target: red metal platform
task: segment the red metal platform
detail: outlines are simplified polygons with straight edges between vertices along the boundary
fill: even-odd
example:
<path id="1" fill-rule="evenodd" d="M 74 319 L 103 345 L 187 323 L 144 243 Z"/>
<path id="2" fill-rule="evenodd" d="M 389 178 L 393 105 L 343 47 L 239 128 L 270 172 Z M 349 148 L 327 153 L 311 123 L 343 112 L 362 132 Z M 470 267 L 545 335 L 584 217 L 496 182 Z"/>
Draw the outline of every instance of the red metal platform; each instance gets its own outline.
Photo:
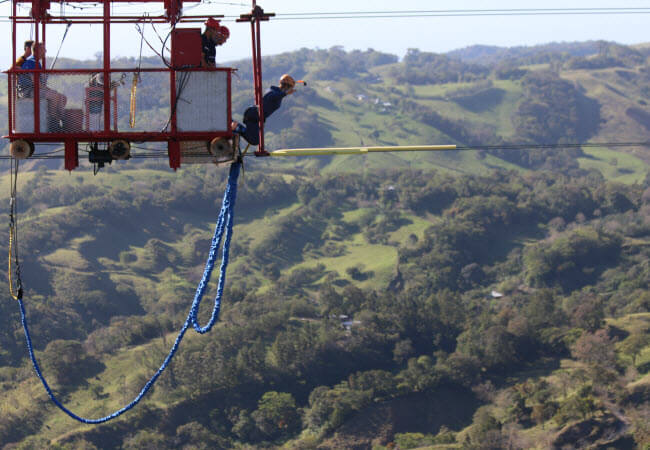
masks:
<path id="1" fill-rule="evenodd" d="M 46 44 L 47 25 L 56 24 L 102 24 L 103 42 L 101 67 L 58 70 L 43 69 L 27 70 L 12 68 L 6 72 L 8 76 L 9 139 L 13 141 L 21 139 L 34 143 L 43 142 L 64 142 L 66 154 L 66 169 L 73 170 L 78 159 L 77 150 L 79 142 L 111 142 L 117 140 L 132 142 L 155 141 L 168 143 L 170 166 L 175 169 L 180 167 L 180 153 L 184 143 L 208 142 L 217 137 L 231 138 L 231 82 L 232 68 L 200 68 L 189 65 L 187 59 L 176 67 L 173 55 L 171 67 L 155 68 L 111 68 L 110 46 L 111 24 L 138 23 L 169 23 L 179 32 L 188 30 L 176 25 L 186 23 L 200 24 L 209 16 L 181 16 L 182 0 L 135 0 L 128 3 L 162 3 L 167 14 L 159 16 L 134 16 L 112 15 L 110 4 L 124 2 L 128 0 L 99 1 L 87 0 L 65 3 L 102 3 L 103 12 L 101 16 L 74 15 L 56 16 L 49 12 L 51 0 L 12 0 L 12 38 L 13 60 L 17 59 L 17 24 L 31 24 L 34 29 L 34 40 Z M 131 101 L 140 106 L 154 96 L 163 101 L 163 106 L 148 111 L 147 121 L 131 121 Z M 18 3 L 31 3 L 31 16 L 18 16 Z M 138 76 L 136 94 L 132 99 L 132 79 Z M 196 37 L 176 41 L 197 43 Z M 39 62 L 41 67 L 46 67 L 44 55 Z M 159 86 L 169 87 L 160 93 Z"/>

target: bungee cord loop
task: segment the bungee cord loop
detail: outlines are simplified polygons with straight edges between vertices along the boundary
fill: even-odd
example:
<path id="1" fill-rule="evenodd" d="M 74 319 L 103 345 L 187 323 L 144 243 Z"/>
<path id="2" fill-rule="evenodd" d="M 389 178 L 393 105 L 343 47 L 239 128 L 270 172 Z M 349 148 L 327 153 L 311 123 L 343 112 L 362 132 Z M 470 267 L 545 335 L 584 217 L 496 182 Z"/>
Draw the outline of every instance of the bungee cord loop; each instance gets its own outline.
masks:
<path id="1" fill-rule="evenodd" d="M 240 172 L 241 160 L 239 159 L 231 165 L 227 186 L 218 218 L 203 276 L 198 286 L 188 315 L 163 363 L 147 382 L 137 396 L 125 406 L 106 416 L 96 419 L 90 419 L 79 416 L 64 406 L 55 395 L 46 380 L 35 356 L 22 295 L 22 288 L 18 271 L 17 283 L 19 288 L 16 296 L 12 295 L 18 301 L 21 315 L 21 322 L 24 330 L 27 348 L 32 364 L 50 399 L 56 406 L 73 419 L 86 424 L 98 424 L 107 422 L 120 416 L 137 405 L 153 386 L 172 360 L 178 349 L 187 330 L 191 325 L 200 335 L 210 331 L 219 318 L 220 309 L 229 258 L 229 253 L 234 220 L 234 209 L 237 191 L 237 183 Z M 207 324 L 203 327 L 199 326 L 198 319 L 199 308 L 212 274 L 222 239 L 223 243 L 222 259 L 220 267 L 218 285 L 211 316 Z"/>

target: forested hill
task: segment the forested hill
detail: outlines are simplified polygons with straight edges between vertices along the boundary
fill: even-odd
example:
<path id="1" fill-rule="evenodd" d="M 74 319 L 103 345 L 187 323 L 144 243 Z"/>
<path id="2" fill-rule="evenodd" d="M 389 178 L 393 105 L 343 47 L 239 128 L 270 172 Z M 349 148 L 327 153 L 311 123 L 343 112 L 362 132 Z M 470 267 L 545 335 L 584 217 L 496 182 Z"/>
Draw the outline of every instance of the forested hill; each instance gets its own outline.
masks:
<path id="1" fill-rule="evenodd" d="M 545 448 L 577 443 L 625 448 L 647 442 L 650 356 L 650 184 L 627 185 L 608 182 L 594 172 L 585 177 L 568 177 L 549 172 L 496 172 L 484 177 L 404 170 L 332 175 L 295 171 L 290 174 L 267 167 L 248 170 L 240 186 L 229 272 L 220 322 L 210 334 L 200 337 L 190 331 L 172 364 L 145 402 L 115 422 L 99 426 L 80 426 L 50 404 L 26 357 L 17 304 L 6 294 L 0 304 L 0 442 L 7 448 L 255 448 L 285 445 L 289 448 L 359 448 L 396 443 L 402 448 L 439 444 L 462 448 Z M 94 178 L 88 169 L 69 174 L 41 169 L 23 175 L 19 184 L 20 238 L 26 306 L 38 359 L 57 394 L 77 413 L 94 418 L 130 402 L 162 360 L 186 316 L 205 260 L 227 173 L 206 166 L 179 170 L 128 169 L 126 164 Z"/>
<path id="2" fill-rule="evenodd" d="M 119 419 L 100 426 L 80 425 L 51 405 L 28 360 L 17 303 L 9 297 L 6 279 L 0 285 L 0 374 L 0 449 L 249 449 L 566 448 L 646 448 L 650 443 L 650 185 L 648 148 L 591 148 L 524 152 L 469 152 L 441 155 L 343 157 L 279 162 L 250 158 L 240 179 L 228 275 L 218 324 L 205 336 L 189 331 L 173 362 L 144 401 Z M 174 173 L 162 162 L 117 161 L 94 177 L 88 163 L 71 173 L 25 162 L 18 181 L 18 238 L 27 313 L 37 358 L 56 395 L 76 414 L 96 419 L 129 403 L 162 362 L 184 322 L 203 271 L 227 179 L 227 169 L 206 165 L 186 165 Z M 403 60 L 376 51 L 302 50 L 266 59 L 267 85 L 285 71 L 308 80 L 308 87 L 293 95 L 269 121 L 272 146 L 434 143 L 552 143 L 648 140 L 648 48 L 607 44 L 590 54 L 544 48 L 548 61 L 533 60 L 515 50 L 497 61 L 456 57 L 411 51 Z M 161 114 L 155 84 L 143 76 L 138 121 Z M 249 62 L 241 62 L 235 97 L 236 109 L 242 109 L 251 99 Z M 206 294 L 200 317 L 205 324 L 216 288 Z M 1 179 L 0 204 L 9 205 L 9 177 Z"/>
<path id="3" fill-rule="evenodd" d="M 412 48 L 400 62 L 396 56 L 372 50 L 347 52 L 337 47 L 326 50 L 305 49 L 264 58 L 265 85 L 274 84 L 284 72 L 309 81 L 307 86 L 285 101 L 285 106 L 268 121 L 268 142 L 271 148 L 366 145 L 455 144 L 470 146 L 495 146 L 602 142 L 644 142 L 650 134 L 650 47 L 646 45 L 628 46 L 599 41 L 582 43 L 560 43 L 529 47 L 502 48 L 477 46 L 444 54 L 425 53 Z M 522 151 L 498 150 L 447 154 L 377 155 L 362 164 L 366 167 L 386 168 L 397 167 L 439 168 L 465 173 L 483 173 L 497 167 L 509 169 L 552 169 L 566 172 L 596 169 L 608 178 L 630 183 L 644 178 L 650 159 L 647 147 L 617 148 L 605 145 L 600 147 Z M 159 84 L 162 78 L 143 76 L 137 104 L 139 124 L 159 119 L 163 122 L 169 111 L 158 96 L 168 88 Z M 236 118 L 252 101 L 252 80 L 250 60 L 232 62 L 239 69 L 234 80 L 233 112 Z M 324 171 L 359 170 L 358 158 L 353 157 L 307 159 L 285 163 L 292 166 L 309 167 Z M 59 59 L 58 68 L 97 66 L 97 62 Z M 117 67 L 137 67 L 137 62 L 133 58 L 114 61 Z M 143 61 L 143 66 L 162 65 L 156 57 Z M 0 86 L 0 104 L 6 104 L 6 87 Z M 0 127 L 6 127 L 6 111 L 0 108 Z"/>

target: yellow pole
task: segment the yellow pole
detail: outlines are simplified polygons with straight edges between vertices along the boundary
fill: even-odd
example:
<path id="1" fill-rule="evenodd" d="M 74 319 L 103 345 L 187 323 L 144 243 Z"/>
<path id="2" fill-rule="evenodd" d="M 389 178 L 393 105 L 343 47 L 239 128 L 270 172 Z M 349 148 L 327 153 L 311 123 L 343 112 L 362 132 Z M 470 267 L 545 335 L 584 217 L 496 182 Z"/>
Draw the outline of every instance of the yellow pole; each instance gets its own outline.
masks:
<path id="1" fill-rule="evenodd" d="M 394 146 L 372 147 L 349 147 L 327 148 L 314 148 L 286 149 L 278 150 L 270 152 L 269 156 L 305 156 L 328 155 L 342 155 L 361 154 L 377 152 L 394 152 L 417 151 L 440 151 L 455 150 L 457 145 L 424 145 L 420 146 Z"/>

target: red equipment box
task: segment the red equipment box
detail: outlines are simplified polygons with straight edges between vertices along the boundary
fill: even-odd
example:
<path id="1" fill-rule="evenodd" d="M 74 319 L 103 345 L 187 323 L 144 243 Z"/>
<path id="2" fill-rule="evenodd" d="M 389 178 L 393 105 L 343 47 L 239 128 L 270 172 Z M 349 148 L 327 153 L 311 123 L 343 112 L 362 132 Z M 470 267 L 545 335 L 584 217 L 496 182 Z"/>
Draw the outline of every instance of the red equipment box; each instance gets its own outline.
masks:
<path id="1" fill-rule="evenodd" d="M 172 41 L 172 66 L 176 68 L 185 67 L 197 67 L 201 65 L 202 49 L 201 28 L 176 28 L 171 35 Z"/>

